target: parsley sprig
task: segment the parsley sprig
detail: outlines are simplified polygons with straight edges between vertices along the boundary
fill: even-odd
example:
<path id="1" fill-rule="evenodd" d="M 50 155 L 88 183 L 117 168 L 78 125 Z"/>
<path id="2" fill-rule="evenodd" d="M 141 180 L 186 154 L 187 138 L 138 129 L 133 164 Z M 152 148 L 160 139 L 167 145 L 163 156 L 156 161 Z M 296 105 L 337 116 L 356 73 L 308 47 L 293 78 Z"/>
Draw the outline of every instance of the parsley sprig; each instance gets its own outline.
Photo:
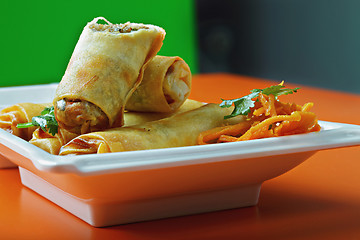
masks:
<path id="1" fill-rule="evenodd" d="M 279 95 L 286 95 L 296 93 L 299 88 L 300 90 L 299 86 L 293 89 L 283 87 L 283 82 L 278 85 L 271 86 L 264 89 L 253 89 L 250 94 L 240 98 L 227 100 L 221 99 L 223 101 L 219 106 L 224 108 L 225 107 L 231 107 L 234 103 L 234 108 L 233 112 L 229 115 L 223 117 L 226 119 L 240 115 L 245 115 L 249 114 L 251 110 L 250 108 L 255 107 L 255 101 L 259 100 L 258 99 L 259 93 L 261 93 L 265 95 L 274 95 L 276 99 Z"/>
<path id="2" fill-rule="evenodd" d="M 31 122 L 27 123 L 23 123 L 17 124 L 17 128 L 26 128 L 36 126 L 40 126 L 43 131 L 47 132 L 47 131 L 54 136 L 58 131 L 58 124 L 55 118 L 54 113 L 54 108 L 53 106 L 51 107 L 47 107 L 42 111 L 40 116 L 37 116 L 33 117 Z"/>

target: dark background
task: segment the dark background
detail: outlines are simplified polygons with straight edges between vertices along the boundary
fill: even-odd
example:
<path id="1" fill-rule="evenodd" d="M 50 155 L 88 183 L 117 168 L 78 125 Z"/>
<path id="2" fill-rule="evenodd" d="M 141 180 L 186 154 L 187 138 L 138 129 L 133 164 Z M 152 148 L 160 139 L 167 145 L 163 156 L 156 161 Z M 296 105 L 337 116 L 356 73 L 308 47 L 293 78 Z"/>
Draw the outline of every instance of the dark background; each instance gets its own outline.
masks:
<path id="1" fill-rule="evenodd" d="M 360 93 L 360 1 L 355 0 L 228 0 L 196 0 L 197 17 L 199 72 L 228 72 L 246 75 L 309 85 L 351 92 Z"/>

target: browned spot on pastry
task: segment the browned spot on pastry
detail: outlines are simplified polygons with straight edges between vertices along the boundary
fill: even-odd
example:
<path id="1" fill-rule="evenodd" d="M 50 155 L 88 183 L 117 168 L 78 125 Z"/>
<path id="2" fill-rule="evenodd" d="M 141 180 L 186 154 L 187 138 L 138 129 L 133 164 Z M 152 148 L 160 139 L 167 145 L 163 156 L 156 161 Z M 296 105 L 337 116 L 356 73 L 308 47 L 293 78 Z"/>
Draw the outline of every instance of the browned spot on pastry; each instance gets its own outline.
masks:
<path id="1" fill-rule="evenodd" d="M 166 73 L 166 75 L 171 74 L 173 71 L 174 73 L 174 67 L 172 64 L 168 69 Z"/>
<path id="2" fill-rule="evenodd" d="M 100 78 L 96 75 L 95 74 L 92 78 L 85 82 L 82 86 L 85 87 L 88 85 L 92 84 Z"/>
<path id="3" fill-rule="evenodd" d="M 71 148 L 78 149 L 87 149 L 91 151 L 92 153 L 96 153 L 97 149 L 97 144 L 94 143 L 80 138 L 76 138 L 72 140 L 67 146 Z"/>
<path id="4" fill-rule="evenodd" d="M 129 87 L 132 83 L 133 82 L 131 78 L 132 78 L 131 74 L 129 72 L 125 71 L 122 73 L 123 78 L 126 82 Z"/>
<path id="5" fill-rule="evenodd" d="M 100 55 L 95 57 L 91 60 L 93 61 L 89 61 L 87 65 L 86 63 L 86 67 L 92 69 L 94 68 L 99 69 L 104 69 L 102 68 L 106 67 L 107 63 L 106 57 Z"/>
<path id="6" fill-rule="evenodd" d="M 175 102 L 175 101 L 170 95 L 166 94 L 164 95 L 166 100 L 169 105 Z"/>
<path id="7" fill-rule="evenodd" d="M 124 107 L 122 107 L 118 113 L 116 117 L 114 122 L 113 123 L 111 127 L 120 127 L 124 125 L 124 116 L 123 118 L 124 112 Z"/>
<path id="8" fill-rule="evenodd" d="M 76 78 L 82 80 L 88 79 L 90 75 L 89 71 L 86 69 L 83 68 L 79 70 L 76 75 Z"/>
<path id="9" fill-rule="evenodd" d="M 50 134 L 49 135 L 46 131 L 45 133 L 40 127 L 39 129 L 39 133 L 38 131 L 39 138 L 56 138 Z"/>

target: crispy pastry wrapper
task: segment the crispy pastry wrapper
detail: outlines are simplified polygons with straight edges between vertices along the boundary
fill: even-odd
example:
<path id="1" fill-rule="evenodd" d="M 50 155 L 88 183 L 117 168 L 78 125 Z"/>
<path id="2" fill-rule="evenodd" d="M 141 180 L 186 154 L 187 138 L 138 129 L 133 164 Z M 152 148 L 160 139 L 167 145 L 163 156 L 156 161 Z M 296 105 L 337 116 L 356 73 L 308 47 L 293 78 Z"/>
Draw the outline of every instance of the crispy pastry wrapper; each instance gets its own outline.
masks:
<path id="1" fill-rule="evenodd" d="M 54 136 L 44 131 L 40 128 L 36 129 L 33 133 L 32 138 L 29 142 L 34 145 L 50 153 L 55 155 L 59 154 L 60 148 L 74 138 L 79 136 L 78 134 L 72 133 L 60 127 L 57 134 Z M 179 109 L 174 112 L 168 113 L 154 113 L 132 112 L 124 112 L 125 126 L 129 126 L 157 120 L 168 117 L 172 115 L 177 114 L 195 109 L 200 107 L 204 105 L 204 103 L 193 100 L 187 99 L 183 105 Z"/>
<path id="2" fill-rule="evenodd" d="M 200 107 L 204 105 L 204 103 L 197 101 L 189 99 L 187 99 L 180 107 L 173 112 L 135 112 L 127 111 L 124 116 L 125 124 L 124 126 L 130 126 L 158 120 L 172 116 L 178 114 L 192 110 Z"/>
<path id="3" fill-rule="evenodd" d="M 135 89 L 141 82 L 144 70 L 150 61 L 154 58 L 161 47 L 165 36 L 165 31 L 160 27 L 148 24 L 131 23 L 129 22 L 122 24 L 113 24 L 103 18 L 99 17 L 86 25 L 77 43 L 64 75 L 56 91 L 54 99 L 55 115 L 60 126 L 71 132 L 78 133 L 82 133 L 114 127 L 119 127 L 123 125 L 123 116 L 125 104 Z M 103 19 L 108 24 L 100 24 L 96 22 Z M 65 101 L 58 105 L 59 100 Z"/>
<path id="4" fill-rule="evenodd" d="M 40 115 L 43 109 L 52 105 L 49 103 L 42 104 L 30 103 L 19 103 L 5 108 L 0 111 L 0 128 L 27 141 L 31 139 L 33 133 L 37 127 L 21 128 L 16 128 L 17 124 L 31 122 L 33 117 Z"/>
<path id="5" fill-rule="evenodd" d="M 60 149 L 60 155 L 84 154 L 116 152 L 141 150 L 152 149 L 176 147 L 196 145 L 196 140 L 199 134 L 206 130 L 226 124 L 226 120 L 224 120 L 224 116 L 230 113 L 232 109 L 226 108 L 222 108 L 215 104 L 208 104 L 199 108 L 160 120 L 132 126 L 106 130 L 101 132 L 95 132 L 82 135 L 74 139 Z M 242 118 L 238 118 L 238 121 L 242 121 Z"/>
<path id="6" fill-rule="evenodd" d="M 190 93 L 192 76 L 190 69 L 186 62 L 181 58 L 177 56 L 173 57 L 160 56 L 158 55 L 148 65 L 145 70 L 142 82 L 132 95 L 126 105 L 126 109 L 131 111 L 154 112 L 170 112 L 174 111 L 180 107 L 188 97 Z"/>
<path id="7" fill-rule="evenodd" d="M 51 154 L 58 155 L 61 147 L 79 135 L 75 133 L 70 132 L 60 127 L 58 129 L 58 133 L 53 136 L 53 135 L 47 132 L 45 132 L 40 128 L 38 128 L 33 132 L 31 140 L 28 142 L 46 151 Z"/>

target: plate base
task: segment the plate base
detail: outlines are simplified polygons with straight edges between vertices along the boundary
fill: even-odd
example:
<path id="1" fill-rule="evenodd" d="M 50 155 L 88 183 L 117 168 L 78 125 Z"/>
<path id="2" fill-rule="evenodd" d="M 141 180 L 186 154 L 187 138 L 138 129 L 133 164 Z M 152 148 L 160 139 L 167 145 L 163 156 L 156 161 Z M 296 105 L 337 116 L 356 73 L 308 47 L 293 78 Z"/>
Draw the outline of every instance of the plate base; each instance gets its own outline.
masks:
<path id="1" fill-rule="evenodd" d="M 136 201 L 126 202 L 114 200 L 95 204 L 89 201 L 75 197 L 63 191 L 22 167 L 19 167 L 21 180 L 24 185 L 91 225 L 97 227 L 101 227 L 145 221 L 180 216 L 202 213 L 235 208 L 253 206 L 257 204 L 261 187 L 261 183 L 243 187 L 205 192 L 197 192 L 190 194 L 154 199 L 147 199 Z"/>

